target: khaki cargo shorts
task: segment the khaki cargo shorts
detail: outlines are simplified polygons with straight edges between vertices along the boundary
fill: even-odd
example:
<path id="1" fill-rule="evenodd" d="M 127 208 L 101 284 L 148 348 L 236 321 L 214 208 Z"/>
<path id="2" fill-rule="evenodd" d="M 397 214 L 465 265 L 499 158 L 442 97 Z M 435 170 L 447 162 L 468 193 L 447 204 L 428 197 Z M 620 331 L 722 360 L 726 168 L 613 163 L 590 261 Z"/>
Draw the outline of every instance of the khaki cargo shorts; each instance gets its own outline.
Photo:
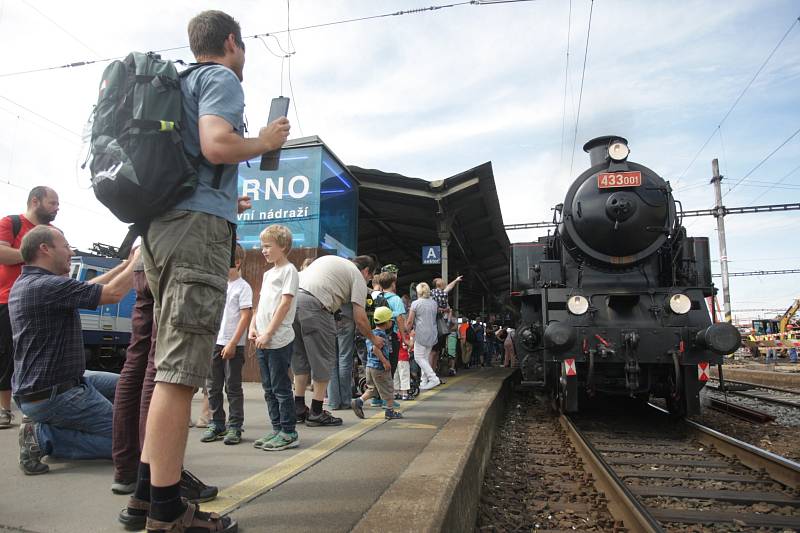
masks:
<path id="1" fill-rule="evenodd" d="M 376 391 L 381 399 L 384 400 L 392 399 L 394 395 L 394 385 L 392 376 L 389 370 L 366 367 L 366 380 L 367 390 L 371 393 L 370 395 L 374 397 Z"/>
<path id="2" fill-rule="evenodd" d="M 146 235 L 142 253 L 147 280 L 154 298 L 154 315 L 157 325 L 155 361 L 156 373 L 155 381 L 198 387 L 204 386 L 209 374 L 211 359 L 224 308 L 233 234 L 232 225 L 221 217 L 194 211 L 172 210 L 152 221 Z"/>
<path id="3" fill-rule="evenodd" d="M 336 336 L 337 332 L 336 325 L 333 315 L 322 304 L 316 297 L 299 290 L 295 298 L 297 307 L 293 326 L 295 334 L 291 365 L 292 371 L 297 375 L 310 375 L 313 381 L 329 381 L 337 358 Z"/>

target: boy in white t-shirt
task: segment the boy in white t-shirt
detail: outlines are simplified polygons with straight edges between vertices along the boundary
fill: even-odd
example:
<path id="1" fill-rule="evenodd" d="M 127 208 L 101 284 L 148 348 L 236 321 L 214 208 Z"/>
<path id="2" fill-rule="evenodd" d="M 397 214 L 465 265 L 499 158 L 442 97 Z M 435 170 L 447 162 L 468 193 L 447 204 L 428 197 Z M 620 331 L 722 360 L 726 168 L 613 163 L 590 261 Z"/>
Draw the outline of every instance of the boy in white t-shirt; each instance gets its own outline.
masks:
<path id="1" fill-rule="evenodd" d="M 244 399 L 242 384 L 242 370 L 244 362 L 244 351 L 247 329 L 252 316 L 252 288 L 239 274 L 245 255 L 243 248 L 237 243 L 235 253 L 235 266 L 229 269 L 226 299 L 222 320 L 212 358 L 211 375 L 208 381 L 208 400 L 212 418 L 201 439 L 202 442 L 210 442 L 222 439 L 225 445 L 240 444 L 244 415 L 243 409 Z M 223 404 L 223 384 L 227 395 L 230 412 L 226 427 L 226 415 Z"/>
<path id="2" fill-rule="evenodd" d="M 268 452 L 298 447 L 299 437 L 296 431 L 296 417 L 294 399 L 289 371 L 295 334 L 293 324 L 296 312 L 295 296 L 298 289 L 299 279 L 297 270 L 287 257 L 292 245 L 292 233 L 287 227 L 280 225 L 270 225 L 260 233 L 262 252 L 267 262 L 273 265 L 263 276 L 259 305 L 250 325 L 249 337 L 255 344 L 272 431 L 256 441 L 254 446 Z"/>

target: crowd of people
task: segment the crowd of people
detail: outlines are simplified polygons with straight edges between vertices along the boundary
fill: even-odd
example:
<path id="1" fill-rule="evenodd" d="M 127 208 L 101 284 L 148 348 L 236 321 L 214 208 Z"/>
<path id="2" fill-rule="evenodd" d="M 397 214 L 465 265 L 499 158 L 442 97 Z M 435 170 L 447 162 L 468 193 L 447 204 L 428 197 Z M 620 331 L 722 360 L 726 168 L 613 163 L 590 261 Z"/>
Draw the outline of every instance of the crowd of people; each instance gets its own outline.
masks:
<path id="1" fill-rule="evenodd" d="M 396 266 L 377 267 L 374 257 L 323 256 L 302 264 L 300 273 L 288 257 L 293 242 L 290 229 L 270 224 L 260 234 L 261 250 L 267 265 L 258 296 L 240 274 L 246 256 L 235 237 L 236 214 L 251 208 L 249 197 L 237 197 L 237 163 L 283 146 L 291 127 L 285 117 L 272 122 L 251 139 L 243 137 L 243 71 L 245 55 L 239 24 L 223 11 L 205 11 L 190 21 L 188 29 L 190 45 L 197 62 L 216 63 L 182 78 L 185 124 L 182 135 L 186 151 L 200 160 L 196 190 L 147 225 L 140 244 L 121 265 L 86 282 L 69 277 L 72 251 L 63 232 L 51 225 L 59 209 L 58 194 L 46 186 L 31 190 L 25 214 L 0 218 L 0 429 L 12 426 L 11 398 L 24 415 L 19 431 L 19 465 L 26 476 L 48 473 L 47 456 L 69 459 L 111 458 L 114 467 L 112 492 L 131 496 L 117 519 L 127 528 L 158 532 L 237 531 L 234 519 L 200 511 L 197 504 L 216 498 L 219 489 L 204 483 L 185 468 L 185 452 L 193 397 L 199 388 L 207 390 L 209 419 L 200 440 L 235 445 L 241 443 L 244 426 L 242 375 L 247 340 L 255 346 L 270 431 L 253 441 L 257 450 L 280 451 L 301 445 L 297 425 L 329 427 L 343 424 L 333 412 L 347 408 L 363 418 L 365 403 L 383 409 L 385 419 L 403 418 L 397 406 L 418 390 L 433 389 L 460 367 L 490 366 L 504 353 L 507 366 L 513 364 L 512 332 L 454 315 L 447 297 L 462 277 L 447 284 L 441 279 L 416 284 L 410 294 L 398 295 Z M 120 375 L 86 370 L 79 311 L 119 301 L 133 289 L 135 293 L 130 343 Z M 363 365 L 367 385 L 361 397 L 353 397 L 353 364 L 358 359 Z"/>

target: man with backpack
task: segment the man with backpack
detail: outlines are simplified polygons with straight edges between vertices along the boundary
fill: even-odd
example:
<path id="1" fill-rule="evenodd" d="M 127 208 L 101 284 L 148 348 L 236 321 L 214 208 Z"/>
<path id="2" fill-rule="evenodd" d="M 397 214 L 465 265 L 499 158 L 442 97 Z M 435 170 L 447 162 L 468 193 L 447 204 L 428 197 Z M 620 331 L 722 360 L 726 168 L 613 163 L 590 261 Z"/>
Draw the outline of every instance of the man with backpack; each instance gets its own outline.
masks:
<path id="1" fill-rule="evenodd" d="M 54 220 L 59 208 L 59 197 L 53 189 L 43 186 L 36 186 L 28 194 L 26 213 L 18 215 L 10 215 L 0 219 L 0 429 L 10 428 L 12 424 L 11 401 L 11 381 L 14 367 L 12 334 L 8 308 L 9 293 L 13 284 L 20 275 L 23 261 L 20 250 L 22 238 L 37 225 L 48 224 Z"/>
<path id="2" fill-rule="evenodd" d="M 150 220 L 143 237 L 143 254 L 146 276 L 155 300 L 155 319 L 158 324 L 156 347 L 156 384 L 151 401 L 134 499 L 147 502 L 147 531 L 184 531 L 204 528 L 220 532 L 236 532 L 239 526 L 231 518 L 200 512 L 196 505 L 181 501 L 180 479 L 188 431 L 191 401 L 196 388 L 203 386 L 208 376 L 215 339 L 221 320 L 233 247 L 237 212 L 249 208 L 249 199 L 237 197 L 237 163 L 280 148 L 288 137 L 290 124 L 284 117 L 273 121 L 253 138 L 243 138 L 244 95 L 241 85 L 245 60 L 245 47 L 238 22 L 222 11 L 205 11 L 193 18 L 188 27 L 190 47 L 198 63 L 207 64 L 180 78 L 184 117 L 180 135 L 188 157 L 199 162 L 197 169 L 198 182 L 193 191 L 164 213 Z"/>

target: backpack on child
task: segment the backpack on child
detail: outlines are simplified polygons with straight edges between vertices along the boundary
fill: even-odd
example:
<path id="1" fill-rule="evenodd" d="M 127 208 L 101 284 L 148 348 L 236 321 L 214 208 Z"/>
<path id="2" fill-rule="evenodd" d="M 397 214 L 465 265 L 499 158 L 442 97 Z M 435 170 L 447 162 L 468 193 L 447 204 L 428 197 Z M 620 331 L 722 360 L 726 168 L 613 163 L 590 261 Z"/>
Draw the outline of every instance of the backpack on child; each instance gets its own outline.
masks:
<path id="1" fill-rule="evenodd" d="M 388 299 L 383 291 L 379 291 L 374 297 L 369 293 L 367 299 L 366 313 L 370 321 L 371 326 L 375 327 L 374 321 L 373 317 L 375 309 L 379 307 L 389 307 Z"/>
<path id="2" fill-rule="evenodd" d="M 201 63 L 192 65 L 179 74 L 174 63 L 152 53 L 131 52 L 125 59 L 112 62 L 103 72 L 97 104 L 93 110 L 91 141 L 91 182 L 96 197 L 121 221 L 134 224 L 125 241 L 131 243 L 148 222 L 191 194 L 197 188 L 199 164 L 209 164 L 201 154 L 194 155 L 185 153 L 181 135 L 183 125 L 183 100 L 180 80 L 192 71 L 217 63 Z M 213 187 L 219 188 L 224 165 L 216 165 Z"/>

